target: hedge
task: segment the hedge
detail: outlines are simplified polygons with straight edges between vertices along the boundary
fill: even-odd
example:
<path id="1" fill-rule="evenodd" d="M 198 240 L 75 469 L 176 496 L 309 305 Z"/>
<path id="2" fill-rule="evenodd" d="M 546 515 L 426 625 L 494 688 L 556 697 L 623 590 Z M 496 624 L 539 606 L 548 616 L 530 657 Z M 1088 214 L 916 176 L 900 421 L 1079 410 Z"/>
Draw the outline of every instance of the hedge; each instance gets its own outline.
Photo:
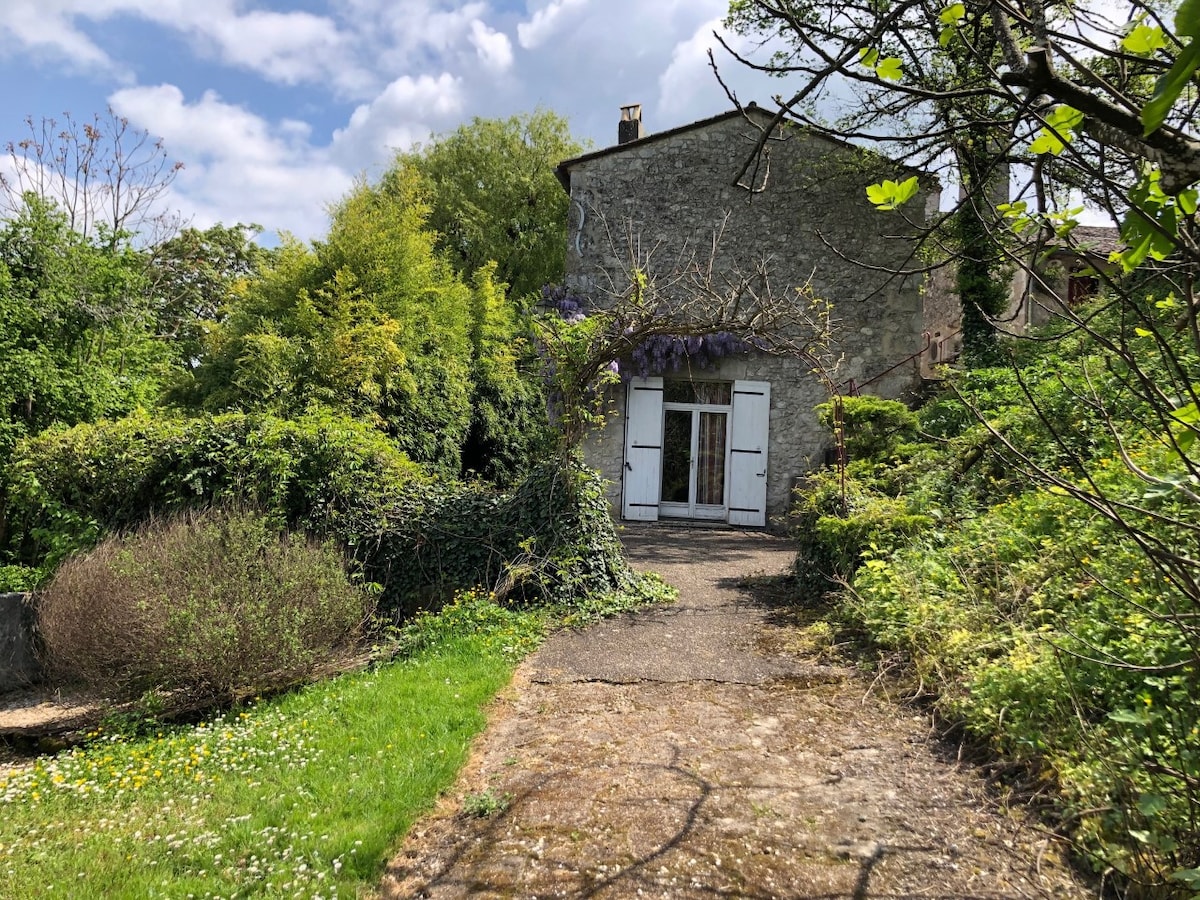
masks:
<path id="1" fill-rule="evenodd" d="M 92 547 L 107 534 L 135 529 L 151 517 L 233 501 L 263 509 L 290 529 L 332 538 L 345 547 L 367 581 L 381 585 L 380 608 L 397 616 L 439 606 L 457 590 L 482 585 L 503 595 L 559 602 L 631 586 L 634 580 L 622 557 L 599 479 L 575 461 L 552 460 L 541 465 L 509 491 L 436 478 L 409 460 L 377 431 L 354 421 L 321 413 L 297 420 L 235 413 L 201 418 L 153 419 L 146 415 L 46 432 L 18 444 L 7 476 L 0 519 L 0 563 L 37 566 L 47 575 L 70 554 Z"/>

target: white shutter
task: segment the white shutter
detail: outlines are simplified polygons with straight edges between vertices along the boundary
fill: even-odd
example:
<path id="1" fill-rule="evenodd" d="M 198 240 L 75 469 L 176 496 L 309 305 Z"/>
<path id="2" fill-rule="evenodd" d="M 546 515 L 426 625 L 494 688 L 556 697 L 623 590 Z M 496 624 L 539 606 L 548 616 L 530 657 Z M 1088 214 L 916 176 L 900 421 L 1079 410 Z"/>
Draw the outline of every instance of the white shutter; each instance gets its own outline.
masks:
<path id="1" fill-rule="evenodd" d="M 730 525 L 766 526 L 766 510 L 769 416 L 770 410 L 770 384 L 766 382 L 734 381 L 731 435 L 729 512 L 728 521 Z"/>
<path id="2" fill-rule="evenodd" d="M 630 520 L 657 521 L 661 476 L 663 427 L 663 379 L 659 377 L 635 378 L 629 383 L 626 407 L 626 433 L 623 480 L 623 517 Z"/>

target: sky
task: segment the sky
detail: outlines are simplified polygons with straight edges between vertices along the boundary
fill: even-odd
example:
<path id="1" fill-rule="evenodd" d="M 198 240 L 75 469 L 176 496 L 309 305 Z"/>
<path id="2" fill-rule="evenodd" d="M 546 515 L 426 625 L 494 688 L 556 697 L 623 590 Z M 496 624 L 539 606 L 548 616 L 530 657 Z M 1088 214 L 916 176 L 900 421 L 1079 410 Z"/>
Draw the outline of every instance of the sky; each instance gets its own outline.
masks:
<path id="1" fill-rule="evenodd" d="M 615 143 L 620 106 L 640 102 L 647 132 L 659 131 L 719 113 L 733 107 L 709 67 L 707 50 L 714 47 L 724 77 L 742 102 L 766 103 L 777 88 L 722 54 L 713 36 L 728 8 L 728 0 L 142 0 L 0 0 L 0 146 L 29 135 L 25 117 L 86 120 L 108 108 L 163 142 L 170 159 L 183 164 L 166 200 L 194 225 L 254 223 L 310 241 L 325 234 L 328 205 L 346 193 L 356 177 L 377 178 L 396 153 L 478 117 L 505 117 L 545 107 L 567 118 L 573 135 L 601 147 Z"/>

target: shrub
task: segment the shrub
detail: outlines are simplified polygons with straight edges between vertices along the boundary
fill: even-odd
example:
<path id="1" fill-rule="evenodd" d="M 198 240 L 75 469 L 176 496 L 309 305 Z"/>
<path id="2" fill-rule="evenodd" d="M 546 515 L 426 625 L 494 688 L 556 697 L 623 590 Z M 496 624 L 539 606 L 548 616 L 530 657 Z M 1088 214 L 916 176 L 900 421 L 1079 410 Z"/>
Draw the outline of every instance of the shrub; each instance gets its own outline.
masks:
<path id="1" fill-rule="evenodd" d="M 878 543 L 850 578 L 840 609 L 848 621 L 869 633 L 875 643 L 905 656 L 946 717 L 1011 760 L 1057 785 L 1063 817 L 1072 823 L 1078 849 L 1100 868 L 1109 867 L 1162 890 L 1145 896 L 1174 896 L 1164 884 L 1195 877 L 1200 855 L 1195 826 L 1200 808 L 1200 767 L 1194 611 L 1176 585 L 1148 564 L 1134 540 L 1062 491 L 1031 489 L 1009 496 L 1015 481 L 980 481 L 993 492 L 989 508 L 969 509 L 965 494 L 942 520 L 918 539 Z M 1148 530 L 1170 547 L 1186 546 L 1184 531 L 1150 518 L 1178 497 L 1150 495 L 1116 454 L 1096 461 L 1092 482 L 1112 496 L 1136 497 L 1146 511 Z M 1160 449 L 1128 448 L 1131 460 L 1151 471 Z M 862 503 L 853 494 L 863 486 L 850 480 L 852 510 Z M 1194 520 L 1195 508 L 1171 513 Z M 1137 522 L 1131 507 L 1125 521 Z"/>
<path id="2" fill-rule="evenodd" d="M 847 454 L 850 459 L 884 461 L 901 453 L 903 446 L 917 438 L 917 416 L 901 402 L 870 396 L 847 396 L 842 398 L 842 423 Z M 824 403 L 817 406 L 818 417 L 822 424 L 832 430 L 836 427 L 833 403 Z"/>
<path id="3" fill-rule="evenodd" d="M 791 535 L 798 549 L 795 571 L 799 589 L 806 595 L 820 595 L 849 580 L 868 551 L 876 553 L 901 545 L 934 525 L 934 519 L 928 515 L 914 513 L 906 499 L 891 497 L 872 490 L 870 484 L 852 477 L 843 483 L 836 472 L 830 470 L 813 476 L 804 490 L 798 492 L 792 511 Z"/>
<path id="4" fill-rule="evenodd" d="M 149 526 L 129 536 L 108 538 L 90 553 L 68 559 L 39 598 L 38 615 L 50 672 L 59 679 L 81 682 L 117 697 L 133 697 L 148 691 L 172 692 L 172 699 L 189 703 L 242 696 L 280 688 L 304 678 L 338 651 L 354 643 L 374 605 L 366 593 L 349 581 L 341 554 L 334 546 L 283 534 L 259 513 L 218 510 L 187 515 Z"/>
<path id="5" fill-rule="evenodd" d="M 422 608 L 438 608 L 459 591 L 480 585 L 497 590 L 503 596 L 571 605 L 601 594 L 635 588 L 636 578 L 624 559 L 598 475 L 576 463 L 556 460 L 543 463 L 511 490 L 502 492 L 475 485 L 444 483 L 415 485 L 396 503 L 361 511 L 359 520 L 346 519 L 340 526 L 368 578 L 385 586 L 380 605 L 401 617 Z"/>
<path id="6" fill-rule="evenodd" d="M 26 592 L 31 590 L 37 585 L 41 571 L 30 567 L 9 565 L 0 565 L 0 593 L 15 592 Z"/>
<path id="7" fill-rule="evenodd" d="M 1009 771 L 1034 776 L 1039 791 L 1054 783 L 1063 830 L 1071 833 L 1076 851 L 1139 897 L 1193 896 L 1200 887 L 1200 661 L 1193 559 L 1200 508 L 1194 499 L 1192 408 L 1184 391 L 1173 416 L 1160 403 L 1197 366 L 1194 348 L 1179 346 L 1157 358 L 1151 350 L 1138 371 L 1103 350 L 1148 341 L 1143 327 L 1160 309 L 1167 322 L 1179 313 L 1166 297 L 1136 314 L 1124 303 L 1097 311 L 1088 328 L 1067 337 L 1011 344 L 1014 366 L 972 370 L 953 376 L 949 391 L 920 410 L 920 431 L 936 441 L 898 461 L 859 460 L 847 467 L 845 486 L 823 475 L 798 499 L 802 559 L 844 574 L 841 614 L 879 645 L 907 661 L 946 719 L 1006 758 Z M 894 526 L 923 516 L 934 523 L 912 535 Z"/>
<path id="8" fill-rule="evenodd" d="M 373 428 L 327 414 L 314 414 L 295 421 L 238 413 L 211 417 L 157 420 L 144 416 L 44 433 L 21 444 L 13 465 L 4 515 L 7 524 L 9 560 L 50 570 L 68 555 L 93 546 L 106 534 L 138 528 L 151 516 L 170 516 L 182 510 L 229 502 L 253 504 L 294 530 L 327 536 L 346 548 L 369 581 L 382 585 L 381 606 L 399 618 L 423 608 L 438 608 L 456 592 L 479 585 L 527 599 L 571 603 L 611 591 L 631 590 L 636 580 L 624 562 L 600 481 L 575 462 L 544 461 L 509 490 L 430 477 Z"/>
<path id="9" fill-rule="evenodd" d="M 92 546 L 106 533 L 139 527 L 150 517 L 231 501 L 256 505 L 285 519 L 292 527 L 309 531 L 336 530 L 338 520 L 349 511 L 382 505 L 402 495 L 411 481 L 429 480 L 397 447 L 369 426 L 329 414 L 313 414 L 293 421 L 262 415 L 235 413 L 211 417 L 163 419 L 143 415 L 44 433 L 20 444 L 13 458 L 0 526 L 8 561 L 51 568 L 70 554 Z"/>

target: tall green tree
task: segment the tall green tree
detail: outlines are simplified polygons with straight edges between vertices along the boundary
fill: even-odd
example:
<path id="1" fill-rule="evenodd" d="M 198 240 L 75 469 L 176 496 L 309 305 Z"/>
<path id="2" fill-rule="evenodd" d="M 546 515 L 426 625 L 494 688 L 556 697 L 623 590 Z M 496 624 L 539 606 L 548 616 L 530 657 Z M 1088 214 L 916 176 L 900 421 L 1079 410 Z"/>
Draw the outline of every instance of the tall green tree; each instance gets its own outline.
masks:
<path id="1" fill-rule="evenodd" d="M 259 409 L 290 417 L 317 405 L 333 408 L 366 420 L 394 438 L 411 457 L 457 476 L 471 418 L 473 293 L 435 249 L 435 235 L 424 226 L 429 213 L 414 173 L 398 173 L 385 192 L 362 183 L 337 205 L 328 237 L 310 247 L 287 241 L 256 275 L 236 282 L 222 320 L 207 337 L 205 354 L 195 372 L 172 390 L 172 402 L 208 410 Z"/>
<path id="2" fill-rule="evenodd" d="M 70 424 L 121 415 L 141 405 L 152 405 L 170 368 L 171 350 L 153 337 L 146 293 L 144 259 L 124 235 L 101 232 L 91 239 L 72 228 L 63 210 L 31 193 L 11 218 L 0 225 L 0 455 L 5 455 L 15 439 L 57 423 Z"/>
<path id="3" fill-rule="evenodd" d="M 554 174 L 557 164 L 581 152 L 583 146 L 571 137 L 566 120 L 549 111 L 541 110 L 505 119 L 475 119 L 451 133 L 434 138 L 429 144 L 400 155 L 380 186 L 384 192 L 391 190 L 394 179 L 402 185 L 405 169 L 418 173 L 429 201 L 429 225 L 438 235 L 438 248 L 445 251 L 456 271 L 467 279 L 489 262 L 496 262 L 495 280 L 507 285 L 510 296 L 521 297 L 540 290 L 545 284 L 561 282 L 565 265 L 568 198 Z"/>
<path id="4" fill-rule="evenodd" d="M 503 286 L 494 279 L 495 263 L 490 263 L 477 271 L 472 279 L 473 303 L 471 319 L 472 367 L 472 420 L 463 450 L 463 474 L 480 477 L 499 484 L 511 483 L 524 474 L 531 464 L 541 460 L 552 445 L 544 383 L 543 363 L 534 345 L 529 317 L 506 298 Z"/>
<path id="5" fill-rule="evenodd" d="M 170 343 L 183 365 L 193 367 L 198 364 L 203 351 L 203 336 L 219 321 L 230 298 L 271 254 L 254 241 L 262 230 L 260 226 L 239 224 L 232 226 L 217 224 L 203 230 L 188 227 L 148 251 L 147 280 L 155 331 L 159 338 Z"/>

